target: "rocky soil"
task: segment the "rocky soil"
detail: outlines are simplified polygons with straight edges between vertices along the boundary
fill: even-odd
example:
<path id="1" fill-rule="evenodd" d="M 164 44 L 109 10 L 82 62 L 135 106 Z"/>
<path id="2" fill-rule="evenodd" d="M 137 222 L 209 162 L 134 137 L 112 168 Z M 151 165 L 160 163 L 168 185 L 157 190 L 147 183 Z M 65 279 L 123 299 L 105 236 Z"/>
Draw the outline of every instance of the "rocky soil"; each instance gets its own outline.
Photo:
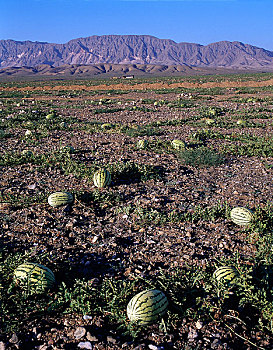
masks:
<path id="1" fill-rule="evenodd" d="M 0 241 L 3 251 L 2 262 L 11 254 L 28 252 L 28 259 L 46 264 L 54 271 L 57 283 L 51 294 L 57 293 L 63 281 L 69 285 L 78 278 L 100 289 L 104 280 L 144 281 L 141 288 L 159 280 L 160 271 L 166 273 L 189 266 L 206 271 L 207 266 L 217 266 L 221 260 L 230 261 L 236 256 L 243 261 L 254 261 L 257 247 L 248 230 L 234 224 L 222 210 L 236 206 L 248 207 L 253 210 L 266 207 L 272 200 L 272 117 L 273 93 L 259 89 L 255 94 L 240 91 L 241 81 L 234 91 L 227 81 L 223 94 L 211 94 L 208 85 L 206 94 L 200 94 L 197 85 L 195 93 L 189 94 L 184 87 L 169 86 L 170 91 L 164 94 L 157 93 L 162 84 L 137 92 L 126 88 L 121 95 L 119 86 L 110 86 L 104 91 L 92 90 L 92 96 L 88 96 L 88 90 L 74 83 L 58 90 L 51 85 L 53 93 L 42 84 L 22 89 L 20 84 L 0 87 L 0 118 L 5 135 L 0 140 L 0 191 Z M 167 330 L 159 323 L 147 327 L 135 338 L 124 335 L 116 320 L 112 320 L 108 312 L 98 311 L 89 314 L 69 309 L 68 313 L 44 311 L 42 315 L 26 318 L 23 324 L 11 331 L 0 331 L 0 349 L 132 349 L 136 350 L 145 349 L 271 349 L 273 345 L 272 334 L 266 329 L 262 330 L 253 320 L 259 312 L 248 304 L 241 308 L 231 298 L 225 311 L 212 311 L 213 318 L 202 316 L 194 305 L 184 303 L 187 313 L 172 311 L 166 319 Z M 223 163 L 201 166 L 188 164 L 169 144 L 174 139 L 184 140 L 188 149 L 196 149 L 201 146 L 211 149 L 224 157 Z M 52 162 L 39 164 L 31 158 L 22 161 L 20 154 L 25 149 L 31 150 L 35 157 L 58 153 L 62 145 L 72 146 L 76 151 Z M 88 171 L 104 165 L 113 171 L 111 186 L 97 190 Z M 75 197 L 74 205 L 58 208 L 51 208 L 46 201 L 50 193 L 64 190 L 72 192 Z M 247 143 L 243 136 L 269 140 L 265 153 L 254 154 L 257 147 L 253 144 L 253 154 L 239 154 L 240 146 Z M 193 135 L 203 130 L 209 134 L 206 140 L 199 140 Z M 147 149 L 139 149 L 136 144 L 140 138 L 148 141 Z M 46 121 L 45 117 L 53 109 L 56 119 Z M 179 214 L 192 215 L 190 219 L 179 219 Z M 30 137 L 24 136 L 27 129 L 33 130 Z M 236 122 L 242 118 L 247 122 L 242 126 Z M 134 294 L 130 293 L 124 301 L 125 305 Z M 139 165 L 138 170 L 130 168 L 129 164 Z M 205 121 L 210 117 L 215 121 L 210 125 Z M 207 216 L 203 215 L 206 208 L 210 208 Z M 217 110 L 217 115 L 213 115 L 212 109 Z"/>

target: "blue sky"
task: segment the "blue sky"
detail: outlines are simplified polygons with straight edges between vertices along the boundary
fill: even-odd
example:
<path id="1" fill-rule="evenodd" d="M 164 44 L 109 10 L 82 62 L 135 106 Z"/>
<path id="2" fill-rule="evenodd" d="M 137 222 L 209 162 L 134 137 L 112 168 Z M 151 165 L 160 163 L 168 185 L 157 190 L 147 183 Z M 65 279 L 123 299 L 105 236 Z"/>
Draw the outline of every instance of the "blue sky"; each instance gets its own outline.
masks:
<path id="1" fill-rule="evenodd" d="M 191 42 L 205 44 L 224 40 L 244 42 L 273 51 L 273 0 L 146 0 L 0 0 L 0 39 L 43 41 L 58 43 L 64 43 L 75 38 L 94 35 L 121 34 L 145 34 L 167 39 L 172 39 L 177 42 Z"/>

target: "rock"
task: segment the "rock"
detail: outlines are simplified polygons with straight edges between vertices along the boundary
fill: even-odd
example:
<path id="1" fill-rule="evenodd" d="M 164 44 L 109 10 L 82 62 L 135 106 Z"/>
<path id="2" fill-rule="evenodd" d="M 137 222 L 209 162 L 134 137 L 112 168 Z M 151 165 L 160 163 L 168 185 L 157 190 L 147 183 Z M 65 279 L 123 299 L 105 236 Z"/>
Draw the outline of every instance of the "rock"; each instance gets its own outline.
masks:
<path id="1" fill-rule="evenodd" d="M 79 348 L 81 349 L 85 349 L 92 350 L 92 345 L 89 341 L 87 342 L 80 342 L 78 345 Z"/>
<path id="2" fill-rule="evenodd" d="M 92 342 L 98 342 L 99 340 L 96 336 L 92 336 L 89 331 L 88 333 L 87 331 L 87 337 L 86 335 L 87 340 L 91 341 Z"/>
<path id="3" fill-rule="evenodd" d="M 196 323 L 196 327 L 198 330 L 202 328 L 203 326 L 203 322 L 198 320 Z"/>
<path id="4" fill-rule="evenodd" d="M 107 342 L 110 343 L 116 344 L 117 340 L 111 336 L 107 336 Z"/>
<path id="5" fill-rule="evenodd" d="M 189 333 L 188 334 L 188 340 L 190 341 L 194 341 L 198 336 L 198 334 L 196 330 L 194 329 L 190 329 Z"/>
<path id="6" fill-rule="evenodd" d="M 210 345 L 212 350 L 213 349 L 218 349 L 221 344 L 220 340 L 218 339 L 214 339 L 212 343 Z"/>
<path id="7" fill-rule="evenodd" d="M 148 347 L 149 349 L 154 350 L 164 350 L 164 347 L 163 346 L 159 346 L 151 344 L 149 344 Z"/>
<path id="8" fill-rule="evenodd" d="M 75 330 L 74 335 L 74 336 L 76 339 L 80 339 L 85 336 L 86 332 L 86 329 L 83 327 L 79 327 Z"/>
<path id="9" fill-rule="evenodd" d="M 126 342 L 122 344 L 122 349 L 124 349 L 125 347 L 125 349 L 129 348 L 129 346 L 133 344 L 132 340 L 131 342 Z"/>
<path id="10" fill-rule="evenodd" d="M 141 344 L 137 346 L 132 350 L 145 350 L 146 347 L 145 344 Z"/>
<path id="11" fill-rule="evenodd" d="M 47 350 L 48 348 L 47 344 L 45 342 L 44 344 L 37 346 L 37 350 Z"/>
<path id="12" fill-rule="evenodd" d="M 83 318 L 85 320 L 90 320 L 94 317 L 88 315 L 84 315 Z"/>
<path id="13" fill-rule="evenodd" d="M 19 343 L 18 342 L 18 338 L 16 334 L 17 333 L 13 333 L 12 337 L 9 339 L 9 342 L 13 344 Z"/>

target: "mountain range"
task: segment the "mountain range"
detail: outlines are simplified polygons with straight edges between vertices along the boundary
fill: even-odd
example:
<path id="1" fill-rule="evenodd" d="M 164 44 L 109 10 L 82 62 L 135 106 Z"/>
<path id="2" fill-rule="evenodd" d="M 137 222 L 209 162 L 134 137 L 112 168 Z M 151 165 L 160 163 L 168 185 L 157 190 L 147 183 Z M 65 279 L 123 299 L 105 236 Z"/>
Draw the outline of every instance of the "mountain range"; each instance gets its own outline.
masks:
<path id="1" fill-rule="evenodd" d="M 62 66 L 73 65 L 77 68 L 80 64 L 85 66 L 92 65 L 96 65 L 98 74 L 101 69 L 102 65 L 133 65 L 137 70 L 138 65 L 145 65 L 151 70 L 150 66 L 155 65 L 159 67 L 174 67 L 183 66 L 183 68 L 175 68 L 176 71 L 186 70 L 195 67 L 217 69 L 273 71 L 273 52 L 265 49 L 235 41 L 234 42 L 224 41 L 209 44 L 205 46 L 200 44 L 180 42 L 179 44 L 172 40 L 166 39 L 159 39 L 155 37 L 147 35 L 103 35 L 74 39 L 64 44 L 58 44 L 43 42 L 0 40 L 0 68 L 13 67 L 34 67 L 41 66 L 38 70 L 42 70 L 46 67 L 54 68 Z"/>

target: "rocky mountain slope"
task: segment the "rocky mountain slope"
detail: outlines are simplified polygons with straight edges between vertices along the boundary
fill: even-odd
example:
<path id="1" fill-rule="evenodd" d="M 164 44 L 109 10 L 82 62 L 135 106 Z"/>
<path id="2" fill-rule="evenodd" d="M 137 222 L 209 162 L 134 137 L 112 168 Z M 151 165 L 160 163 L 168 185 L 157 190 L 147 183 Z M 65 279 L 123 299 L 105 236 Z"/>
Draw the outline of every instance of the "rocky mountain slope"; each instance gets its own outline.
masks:
<path id="1" fill-rule="evenodd" d="M 131 75 L 138 76 L 170 76 L 193 75 L 207 75 L 211 74 L 234 73 L 239 72 L 229 69 L 198 67 L 192 67 L 185 65 L 169 65 L 133 64 L 107 64 L 85 65 L 67 64 L 56 67 L 50 65 L 44 64 L 33 67 L 21 66 L 23 67 L 8 67 L 0 69 L 0 79 L 18 79 L 23 78 L 38 79 L 42 78 L 49 79 L 89 78 L 102 75 L 105 77 L 122 77 Z"/>
<path id="2" fill-rule="evenodd" d="M 72 40 L 64 44 L 57 44 L 40 42 L 5 40 L 0 40 L 0 68 L 4 67 L 25 66 L 32 67 L 45 64 L 57 67 L 67 64 L 88 65 L 104 63 L 119 64 L 141 64 L 164 65 L 186 65 L 196 67 L 201 67 L 243 69 L 258 69 L 273 70 L 273 52 L 260 48 L 239 42 L 233 42 L 223 41 L 210 44 L 206 46 L 192 43 L 177 43 L 168 39 L 160 39 L 146 35 L 106 35 L 102 36 L 92 36 L 85 38 L 80 38 Z"/>

